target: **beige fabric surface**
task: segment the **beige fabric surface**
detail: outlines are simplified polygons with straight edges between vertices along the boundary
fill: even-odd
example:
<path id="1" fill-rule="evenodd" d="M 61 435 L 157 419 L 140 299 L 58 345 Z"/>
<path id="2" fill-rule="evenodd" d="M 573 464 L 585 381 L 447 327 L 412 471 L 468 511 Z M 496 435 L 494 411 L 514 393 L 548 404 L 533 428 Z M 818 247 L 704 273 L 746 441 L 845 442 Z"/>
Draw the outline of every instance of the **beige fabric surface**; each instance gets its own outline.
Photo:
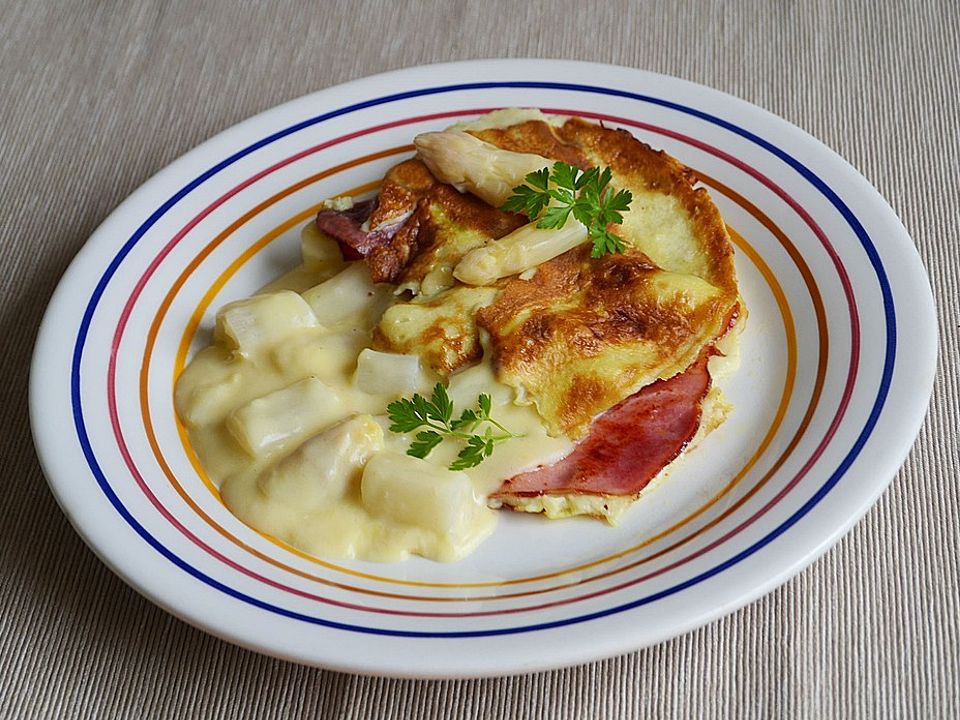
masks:
<path id="1" fill-rule="evenodd" d="M 0 483 L 0 716 L 14 718 L 261 718 L 324 717 L 333 718 L 960 717 L 960 642 L 958 390 L 960 272 L 957 200 L 960 4 L 897 2 L 563 2 L 333 0 L 323 3 L 95 2 L 36 0 L 0 3 L 0 337 Z M 46 487 L 28 434 L 27 369 L 41 313 L 63 270 L 91 232 L 123 198 L 162 167 L 204 139 L 261 110 L 316 89 L 383 70 L 443 60 L 512 56 L 561 57 L 609 62 L 676 75 L 738 95 L 796 123 L 841 153 L 881 190 L 910 231 L 929 271 L 938 305 L 941 356 L 938 380 L 928 420 L 904 468 L 868 515 L 829 553 L 780 589 L 719 621 L 653 648 L 595 664 L 529 676 L 475 681 L 401 681 L 355 677 L 294 665 L 239 649 L 180 622 L 143 599 L 100 563 L 69 526 Z"/>

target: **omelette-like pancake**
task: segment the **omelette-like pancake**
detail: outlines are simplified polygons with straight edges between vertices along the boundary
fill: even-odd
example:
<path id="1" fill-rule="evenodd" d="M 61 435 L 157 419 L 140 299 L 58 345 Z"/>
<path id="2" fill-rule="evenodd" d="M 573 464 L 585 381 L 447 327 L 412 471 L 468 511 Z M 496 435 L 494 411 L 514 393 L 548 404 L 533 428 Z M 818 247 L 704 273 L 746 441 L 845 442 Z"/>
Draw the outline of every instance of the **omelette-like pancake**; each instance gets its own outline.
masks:
<path id="1" fill-rule="evenodd" d="M 504 150 L 536 154 L 582 167 L 607 166 L 613 171 L 613 186 L 630 190 L 634 200 L 621 225 L 610 228 L 625 241 L 627 252 L 593 259 L 584 245 L 540 265 L 532 279 L 509 279 L 490 307 L 478 309 L 477 320 L 490 336 L 490 350 L 500 380 L 515 388 L 521 401 L 534 403 L 552 432 L 582 438 L 594 417 L 648 384 L 680 373 L 696 359 L 703 347 L 724 333 L 739 304 L 731 244 L 721 217 L 704 189 L 695 187 L 694 175 L 675 159 L 640 142 L 630 134 L 571 118 L 558 127 L 538 119 L 474 132 L 475 136 Z M 501 211 L 474 197 L 441 183 L 431 184 L 417 159 L 405 162 L 389 173 L 372 226 L 388 218 L 412 212 L 404 227 L 387 243 L 370 254 L 367 259 L 377 279 L 392 281 L 428 296 L 455 285 L 451 269 L 470 250 L 499 239 L 525 222 L 525 218 Z M 480 356 L 474 323 L 460 322 L 458 331 L 471 337 L 452 337 L 449 320 L 452 309 L 433 302 L 434 322 L 423 312 L 417 314 L 426 360 L 443 375 Z M 377 331 L 377 349 L 411 353 L 417 338 L 389 318 Z M 436 363 L 428 338 L 449 340 L 471 350 L 456 361 Z M 412 185 L 420 189 L 416 199 L 405 190 Z M 401 302 L 388 315 L 403 314 Z"/>
<path id="2" fill-rule="evenodd" d="M 318 214 L 317 227 L 338 240 L 350 259 L 364 257 L 374 282 L 390 282 L 412 290 L 416 294 L 434 294 L 453 285 L 452 269 L 469 250 L 505 236 L 527 222 L 522 216 L 502 212 L 472 195 L 459 193 L 451 186 L 438 182 L 420 159 L 412 158 L 393 167 L 385 175 L 382 188 L 375 202 L 369 201 L 349 211 L 325 210 Z M 423 289 L 420 284 L 432 273 L 433 277 Z"/>
<path id="3" fill-rule="evenodd" d="M 478 309 L 490 304 L 498 293 L 498 289 L 490 287 L 470 287 L 458 285 L 431 296 L 419 295 L 408 302 L 399 302 L 387 309 L 374 332 L 374 348 L 404 354 L 419 354 L 425 363 L 441 376 L 445 376 L 479 359 L 483 355 L 475 320 Z"/>
<path id="4" fill-rule="evenodd" d="M 478 310 L 479 325 L 490 333 L 494 364 L 500 378 L 534 402 L 551 431 L 577 438 L 584 436 L 593 418 L 657 379 L 669 378 L 683 371 L 699 356 L 703 348 L 726 331 L 735 300 L 700 277 L 661 270 L 644 253 L 632 247 L 625 252 L 591 259 L 588 246 L 580 246 L 540 266 L 532 279 L 510 281 L 491 306 Z"/>
<path id="5" fill-rule="evenodd" d="M 696 185 L 696 178 L 691 170 L 664 152 L 653 149 L 624 130 L 611 129 L 576 118 L 571 118 L 558 127 L 545 122 L 532 120 L 506 128 L 496 128 L 475 132 L 476 136 L 500 148 L 517 152 L 532 152 L 586 168 L 592 166 L 608 166 L 613 172 L 612 186 L 632 192 L 633 201 L 622 225 L 610 227 L 629 246 L 645 253 L 660 269 L 696 276 L 719 288 L 733 304 L 738 295 L 732 245 L 722 217 L 705 189 Z"/>
<path id="6" fill-rule="evenodd" d="M 676 387 L 692 387 L 688 370 L 709 381 L 705 360 L 714 345 L 745 316 L 734 269 L 732 245 L 719 212 L 690 169 L 662 151 L 656 151 L 626 132 L 572 118 L 556 121 L 539 116 L 502 127 L 486 122 L 460 128 L 501 150 L 537 155 L 581 167 L 610 167 L 612 188 L 630 190 L 633 200 L 621 224 L 606 228 L 620 237 L 626 251 L 592 258 L 588 242 L 539 264 L 536 268 L 477 287 L 464 286 L 453 274 L 457 264 L 473 249 L 489 247 L 529 221 L 526 217 L 509 213 L 438 180 L 418 157 L 400 164 L 388 173 L 380 196 L 352 242 L 319 217 L 317 225 L 351 245 L 365 245 L 363 253 L 375 281 L 394 283 L 408 295 L 388 310 L 374 334 L 377 350 L 419 354 L 433 370 L 444 376 L 478 360 L 485 351 L 500 381 L 515 389 L 517 402 L 534 404 L 550 433 L 583 441 L 588 448 L 598 444 L 590 429 L 602 414 L 618 408 L 604 426 L 624 425 L 624 413 L 642 409 L 652 417 L 665 410 L 664 397 L 677 417 L 694 418 L 693 430 L 700 425 L 702 393 L 677 393 Z M 592 484 L 568 481 L 584 472 L 568 470 L 548 469 L 510 479 L 495 499 L 520 507 L 520 496 L 599 492 Z M 632 497 L 692 440 L 686 425 L 658 450 L 662 463 L 633 485 L 624 484 L 605 495 Z M 550 507 L 534 503 L 532 507 L 550 513 Z M 568 508 L 555 514 L 582 512 Z M 607 515 L 594 507 L 590 514 Z"/>

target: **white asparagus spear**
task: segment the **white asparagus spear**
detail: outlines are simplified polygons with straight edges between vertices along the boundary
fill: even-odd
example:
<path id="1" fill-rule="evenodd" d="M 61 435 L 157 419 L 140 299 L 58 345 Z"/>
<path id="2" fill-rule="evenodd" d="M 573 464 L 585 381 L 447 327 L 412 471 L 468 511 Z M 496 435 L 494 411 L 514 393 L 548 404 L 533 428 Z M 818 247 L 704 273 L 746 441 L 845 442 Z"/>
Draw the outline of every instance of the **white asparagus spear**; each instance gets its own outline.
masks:
<path id="1" fill-rule="evenodd" d="M 536 222 L 529 223 L 497 241 L 471 251 L 464 256 L 454 269 L 454 276 L 462 282 L 472 285 L 487 285 L 502 277 L 518 274 L 535 267 L 588 240 L 588 229 L 571 214 L 564 225 L 557 229 L 542 229 L 536 227 Z"/>
<path id="2" fill-rule="evenodd" d="M 420 134 L 414 139 L 420 157 L 438 180 L 452 185 L 460 191 L 470 191 L 491 205 L 500 207 L 512 193 L 513 188 L 523 183 L 529 173 L 551 166 L 554 162 L 540 155 L 505 151 L 464 132 L 446 131 Z M 455 266 L 454 276 L 462 282 L 472 285 L 487 285 L 500 278 L 524 272 L 584 242 L 588 237 L 587 228 L 571 215 L 560 229 L 540 229 L 534 222 L 524 226 L 497 241 L 471 251 Z"/>
<path id="3" fill-rule="evenodd" d="M 467 133 L 455 131 L 422 133 L 414 139 L 420 158 L 439 181 L 452 185 L 462 192 L 469 191 L 494 207 L 500 207 L 512 193 L 513 188 L 523 183 L 527 174 L 553 165 L 553 161 L 539 155 L 502 150 Z"/>

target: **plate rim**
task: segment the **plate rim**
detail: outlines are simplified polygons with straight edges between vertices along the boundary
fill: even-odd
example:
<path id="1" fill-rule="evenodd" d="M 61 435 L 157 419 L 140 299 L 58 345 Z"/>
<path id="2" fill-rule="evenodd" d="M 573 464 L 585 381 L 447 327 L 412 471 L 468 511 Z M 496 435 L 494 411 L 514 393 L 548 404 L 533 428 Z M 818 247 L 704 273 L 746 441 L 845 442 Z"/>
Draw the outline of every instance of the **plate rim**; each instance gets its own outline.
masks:
<path id="1" fill-rule="evenodd" d="M 98 250 L 95 240 L 147 197 L 157 197 L 154 188 L 178 176 L 189 163 L 202 157 L 215 144 L 236 137 L 240 141 L 250 128 L 307 100 L 334 93 L 351 94 L 368 85 L 388 85 L 391 77 L 402 76 L 407 80 L 417 72 L 482 65 L 500 68 L 534 64 L 558 69 L 565 66 L 575 66 L 582 69 L 614 69 L 618 72 L 636 73 L 670 84 L 678 83 L 690 90 L 704 90 L 721 95 L 799 133 L 829 152 L 845 173 L 854 175 L 854 180 L 873 191 L 870 200 L 885 217 L 884 224 L 895 223 L 899 232 L 892 233 L 898 252 L 908 256 L 912 281 L 921 280 L 927 291 L 925 320 L 928 343 L 924 361 L 933 363 L 929 378 L 920 378 L 918 392 L 925 400 L 918 404 L 898 453 L 899 460 L 895 467 L 891 461 L 890 477 L 871 486 L 872 492 L 862 497 L 859 508 L 792 566 L 772 575 L 739 597 L 738 602 L 691 619 L 685 624 L 676 624 L 640 644 L 628 640 L 619 648 L 597 648 L 594 653 L 571 652 L 568 659 L 524 668 L 524 672 L 564 666 L 606 657 L 618 652 L 654 644 L 691 630 L 748 603 L 784 582 L 818 558 L 859 520 L 888 486 L 912 447 L 923 421 L 932 391 L 937 349 L 937 323 L 929 277 L 907 232 L 892 209 L 870 182 L 833 150 L 793 123 L 732 95 L 682 79 L 622 66 L 564 60 L 528 59 L 497 59 L 418 65 L 369 76 L 315 91 L 268 109 L 221 131 L 159 170 L 113 210 L 90 236 L 59 281 L 50 300 L 38 333 L 30 370 L 30 411 L 32 432 L 44 474 L 57 501 L 75 529 L 97 556 L 130 586 L 172 614 L 205 631 L 239 645 L 270 655 L 302 663 L 320 664 L 324 667 L 369 674 L 409 677 L 474 677 L 503 675 L 498 667 L 479 672 L 474 668 L 462 673 L 450 672 L 435 676 L 415 670 L 409 673 L 371 669 L 369 663 L 337 663 L 284 654 L 272 645 L 252 643 L 241 635 L 230 633 L 209 620 L 186 613 L 140 583 L 110 554 L 89 537 L 83 518 L 73 516 L 77 509 L 70 504 L 50 459 L 51 438 L 40 422 L 43 396 L 40 377 L 56 318 L 53 312 L 62 302 L 80 267 Z"/>

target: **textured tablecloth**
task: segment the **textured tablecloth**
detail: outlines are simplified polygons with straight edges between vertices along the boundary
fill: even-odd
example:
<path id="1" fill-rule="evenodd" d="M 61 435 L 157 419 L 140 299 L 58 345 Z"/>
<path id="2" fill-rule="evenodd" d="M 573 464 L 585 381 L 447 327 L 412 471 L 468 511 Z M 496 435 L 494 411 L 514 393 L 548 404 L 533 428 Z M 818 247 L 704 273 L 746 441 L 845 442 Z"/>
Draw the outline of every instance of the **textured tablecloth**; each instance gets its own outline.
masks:
<path id="1" fill-rule="evenodd" d="M 957 200 L 960 4 L 896 2 L 690 2 L 360 1 L 309 3 L 80 2 L 0 2 L 0 293 L 2 300 L 0 370 L 0 716 L 21 718 L 114 717 L 544 718 L 655 717 L 960 717 L 960 582 L 958 578 L 958 379 L 960 272 Z M 28 431 L 27 368 L 39 319 L 60 275 L 94 229 L 120 201 L 159 169 L 204 139 L 261 110 L 316 89 L 379 71 L 444 60 L 514 56 L 558 57 L 615 63 L 675 75 L 735 94 L 794 122 L 837 150 L 877 186 L 906 224 L 928 269 L 938 304 L 941 361 L 930 414 L 913 452 L 887 492 L 845 539 L 797 578 L 729 617 L 651 649 L 594 664 L 535 675 L 479 681 L 399 681 L 343 675 L 290 664 L 236 648 L 174 619 L 132 591 L 93 556 L 62 516 L 42 476 Z"/>

